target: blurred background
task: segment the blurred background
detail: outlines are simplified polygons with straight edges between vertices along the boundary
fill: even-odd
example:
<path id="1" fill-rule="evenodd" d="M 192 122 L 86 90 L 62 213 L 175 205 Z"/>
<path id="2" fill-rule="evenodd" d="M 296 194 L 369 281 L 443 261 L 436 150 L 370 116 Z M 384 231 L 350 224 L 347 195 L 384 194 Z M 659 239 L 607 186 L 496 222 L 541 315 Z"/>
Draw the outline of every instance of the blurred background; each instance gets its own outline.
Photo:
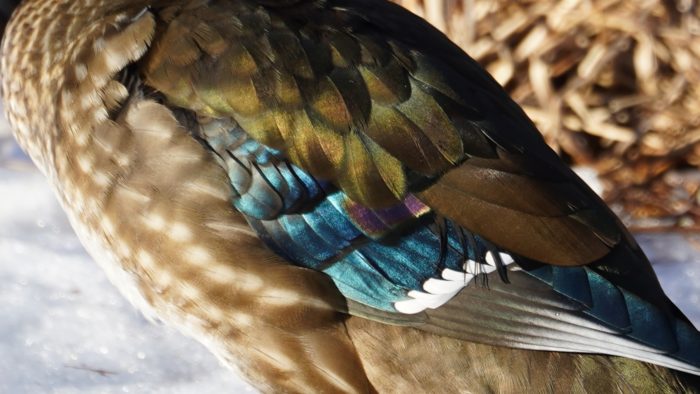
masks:
<path id="1" fill-rule="evenodd" d="M 608 201 L 633 231 L 649 256 L 666 292 L 695 323 L 700 326 L 700 81 L 700 11 L 695 0 L 395 0 L 440 28 L 491 72 L 538 125 L 549 143 Z M 4 117 L 0 117 L 0 352 L 0 393 L 51 393 L 214 393 L 251 390 L 220 365 L 206 349 L 172 330 L 151 324 L 138 314 L 115 290 L 79 244 L 46 182 L 14 142 Z"/>
<path id="2" fill-rule="evenodd" d="M 571 164 L 591 166 L 600 175 L 605 198 L 632 228 L 638 231 L 678 230 L 700 231 L 700 56 L 700 12 L 695 0 L 412 0 L 396 1 L 429 20 L 489 70 L 535 122 L 550 144 Z"/>

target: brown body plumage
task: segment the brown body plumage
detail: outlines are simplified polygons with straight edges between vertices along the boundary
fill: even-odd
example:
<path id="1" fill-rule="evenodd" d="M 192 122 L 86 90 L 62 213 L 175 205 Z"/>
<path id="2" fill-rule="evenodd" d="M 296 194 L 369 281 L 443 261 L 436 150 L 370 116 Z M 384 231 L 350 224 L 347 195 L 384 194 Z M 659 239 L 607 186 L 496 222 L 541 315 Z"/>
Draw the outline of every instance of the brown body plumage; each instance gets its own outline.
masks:
<path id="1" fill-rule="evenodd" d="M 322 1 L 261 1 L 29 0 L 20 5 L 5 35 L 2 62 L 4 101 L 18 140 L 52 183 L 82 242 L 125 294 L 142 309 L 192 334 L 264 392 L 313 392 L 525 392 L 676 392 L 684 390 L 678 372 L 623 358 L 510 349 L 475 344 L 405 327 L 391 326 L 347 315 L 348 305 L 331 280 L 321 273 L 293 266 L 264 246 L 230 202 L 235 197 L 223 164 L 193 136 L 189 122 L 206 123 L 214 118 L 233 119 L 254 137 L 275 147 L 287 146 L 290 159 L 317 176 L 336 182 L 355 200 L 378 208 L 399 200 L 410 185 L 399 159 L 402 146 L 380 148 L 352 133 L 338 134 L 337 130 L 353 126 L 386 129 L 405 121 L 424 129 L 454 127 L 430 95 L 411 93 L 401 80 L 405 66 L 436 73 L 431 67 L 420 68 L 413 53 L 402 58 L 399 48 L 385 69 L 360 66 L 354 75 L 333 75 L 306 90 L 284 74 L 266 72 L 258 57 L 295 49 L 282 27 L 274 37 L 258 30 L 282 23 L 277 13 L 291 16 L 283 21 L 289 27 L 296 13 L 312 12 Z M 608 252 L 609 244 L 626 236 L 623 229 L 607 235 L 608 211 L 593 211 L 603 219 L 567 216 L 550 226 L 561 239 L 534 234 L 524 241 L 510 232 L 519 226 L 492 229 L 465 217 L 462 226 L 479 228 L 521 254 L 565 265 L 593 262 Z M 454 134 L 427 134 L 426 149 L 438 150 L 406 164 L 414 170 L 432 177 L 460 161 L 461 142 Z M 359 46 L 338 34 L 329 61 L 337 67 L 384 55 L 385 47 Z M 372 99 L 385 111 L 370 116 L 362 105 L 368 98 L 343 96 L 334 86 L 340 83 L 352 84 L 355 77 L 370 81 Z M 426 200 L 444 206 L 444 214 L 459 216 L 463 206 L 450 205 L 444 188 L 459 189 L 448 178 L 420 194 Z M 311 79 L 322 60 L 308 59 L 308 63 L 287 64 L 288 68 Z M 452 91 L 437 76 L 423 75 L 444 91 Z M 344 23 L 342 12 L 318 14 L 338 23 Z M 317 117 L 311 120 L 295 109 L 310 105 Z M 429 111 L 401 114 L 402 103 Z M 584 236 L 585 249 L 563 241 Z M 494 184 L 476 185 L 483 191 Z"/>

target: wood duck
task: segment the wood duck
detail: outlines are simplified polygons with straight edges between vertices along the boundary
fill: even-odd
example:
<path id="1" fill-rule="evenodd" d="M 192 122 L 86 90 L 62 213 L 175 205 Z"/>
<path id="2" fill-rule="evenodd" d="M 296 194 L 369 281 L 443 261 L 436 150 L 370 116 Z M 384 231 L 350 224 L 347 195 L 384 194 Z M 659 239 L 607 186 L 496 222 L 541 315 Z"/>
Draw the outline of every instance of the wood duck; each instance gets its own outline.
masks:
<path id="1" fill-rule="evenodd" d="M 513 392 L 676 392 L 696 390 L 700 371 L 700 334 L 665 295 L 646 257 L 618 219 L 546 144 L 528 117 L 478 64 L 424 20 L 385 0 L 25 0 L 15 9 L 2 41 L 2 95 L 16 138 L 52 184 L 83 244 L 123 293 L 147 315 L 155 316 L 195 337 L 263 392 Z"/>

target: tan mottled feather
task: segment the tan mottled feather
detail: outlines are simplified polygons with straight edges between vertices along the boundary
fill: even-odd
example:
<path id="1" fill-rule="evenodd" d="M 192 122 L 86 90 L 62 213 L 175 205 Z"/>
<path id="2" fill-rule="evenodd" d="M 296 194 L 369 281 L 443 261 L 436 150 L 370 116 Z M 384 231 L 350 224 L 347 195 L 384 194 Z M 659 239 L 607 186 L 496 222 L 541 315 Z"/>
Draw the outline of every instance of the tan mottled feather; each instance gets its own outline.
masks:
<path id="1" fill-rule="evenodd" d="M 54 185 L 83 243 L 125 294 L 138 306 L 204 341 L 217 355 L 239 369 L 264 391 L 308 392 L 318 390 L 329 392 L 369 392 L 370 386 L 343 325 L 343 300 L 327 277 L 288 265 L 263 246 L 230 204 L 232 192 L 225 173 L 208 152 L 190 136 L 164 105 L 134 96 L 124 103 L 124 86 L 117 87 L 116 72 L 145 51 L 154 31 L 154 19 L 149 12 L 115 30 L 108 25 L 109 14 L 103 16 L 105 43 L 96 52 L 88 45 L 76 47 L 91 66 L 89 78 L 54 79 L 46 92 L 36 80 L 28 79 L 27 88 L 38 89 L 45 98 L 52 89 L 63 92 L 64 99 L 73 97 L 79 102 L 66 102 L 57 114 L 60 127 L 46 125 L 44 118 L 27 112 L 27 121 L 34 130 L 51 130 L 41 138 L 57 152 L 42 168 L 55 179 Z M 94 113 L 113 108 L 116 102 L 123 102 L 117 119 L 95 118 Z M 20 10 L 17 20 L 37 17 L 30 3 Z M 22 64 L 4 61 L 4 75 L 14 75 Z M 5 87 L 5 100 L 19 103 L 21 95 Z M 14 124 L 21 120 L 17 112 L 9 111 Z M 71 73 L 71 63 L 57 61 L 63 66 Z M 66 22 L 80 23 L 80 19 Z"/>

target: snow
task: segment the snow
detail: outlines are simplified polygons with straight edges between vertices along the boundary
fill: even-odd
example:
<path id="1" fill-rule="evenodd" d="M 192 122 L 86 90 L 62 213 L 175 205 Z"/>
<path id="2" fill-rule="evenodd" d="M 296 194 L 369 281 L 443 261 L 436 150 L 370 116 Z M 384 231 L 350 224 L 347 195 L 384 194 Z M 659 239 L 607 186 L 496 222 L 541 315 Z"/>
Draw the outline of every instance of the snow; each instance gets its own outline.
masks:
<path id="1" fill-rule="evenodd" d="M 636 237 L 645 252 L 651 261 L 663 288 L 669 297 L 688 317 L 696 327 L 700 327 L 700 234 L 643 234 Z"/>
<path id="2" fill-rule="evenodd" d="M 12 141 L 5 126 L 0 126 L 0 284 L 0 393 L 34 393 L 41 392 L 64 393 L 195 393 L 250 392 L 254 391 L 223 366 L 201 345 L 169 328 L 149 323 L 132 308 L 107 281 L 104 275 L 86 254 L 73 233 L 46 182 Z M 644 235 L 638 237 L 653 262 L 669 295 L 696 324 L 700 324 L 700 258 L 698 254 L 700 236 L 670 235 Z"/>

